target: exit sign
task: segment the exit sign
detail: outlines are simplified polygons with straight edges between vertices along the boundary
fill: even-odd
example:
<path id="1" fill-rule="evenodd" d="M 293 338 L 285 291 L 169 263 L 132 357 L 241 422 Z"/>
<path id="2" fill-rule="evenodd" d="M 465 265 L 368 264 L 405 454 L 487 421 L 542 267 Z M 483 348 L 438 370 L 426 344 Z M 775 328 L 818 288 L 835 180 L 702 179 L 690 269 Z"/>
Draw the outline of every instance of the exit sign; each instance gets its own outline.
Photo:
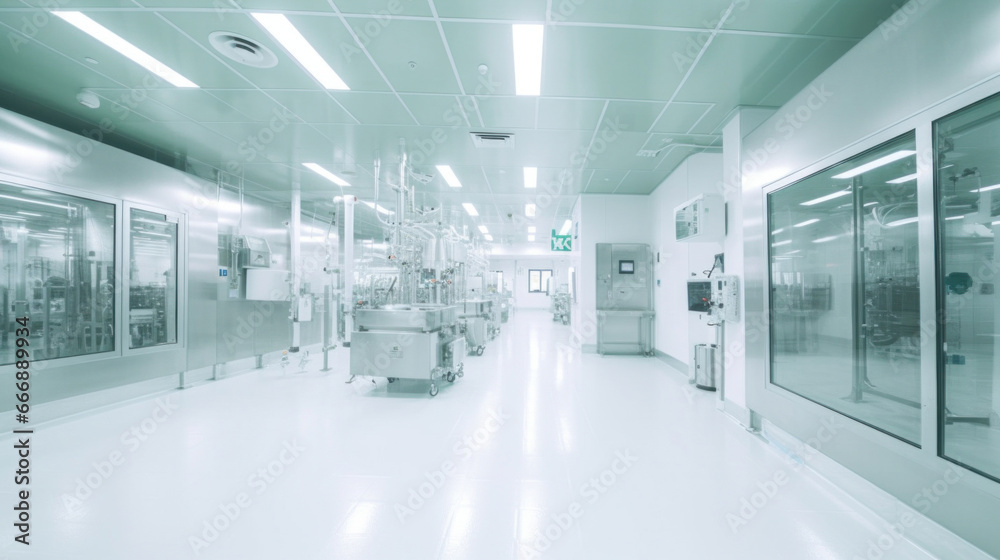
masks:
<path id="1" fill-rule="evenodd" d="M 551 241 L 551 251 L 558 252 L 568 252 L 572 251 L 572 235 L 557 235 L 556 230 L 552 230 Z"/>

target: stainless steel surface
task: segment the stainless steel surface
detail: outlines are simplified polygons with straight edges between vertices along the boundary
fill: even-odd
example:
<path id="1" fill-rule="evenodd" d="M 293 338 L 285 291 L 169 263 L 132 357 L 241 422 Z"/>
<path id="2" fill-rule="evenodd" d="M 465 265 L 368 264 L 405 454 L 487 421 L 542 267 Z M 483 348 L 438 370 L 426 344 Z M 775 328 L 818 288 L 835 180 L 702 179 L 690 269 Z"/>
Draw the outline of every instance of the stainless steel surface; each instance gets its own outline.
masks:
<path id="1" fill-rule="evenodd" d="M 465 335 L 465 339 L 470 352 L 477 351 L 479 347 L 484 347 L 488 341 L 488 332 L 487 321 L 484 317 L 471 316 L 469 317 L 464 317 L 459 320 Z"/>
<path id="2" fill-rule="evenodd" d="M 610 244 L 598 243 L 596 247 L 596 302 L 598 319 L 597 332 L 597 351 L 602 354 L 613 353 L 636 353 L 650 356 L 653 351 L 653 294 L 652 255 L 649 246 L 644 244 Z"/>
<path id="3" fill-rule="evenodd" d="M 434 380 L 442 375 L 439 362 L 442 351 L 439 347 L 439 333 L 426 332 L 363 331 L 353 333 L 350 351 L 350 375 L 394 378 Z"/>
<path id="4" fill-rule="evenodd" d="M 358 330 L 385 330 L 418 331 L 426 332 L 439 330 L 443 327 L 453 325 L 457 322 L 458 308 L 450 306 L 437 306 L 419 304 L 415 305 L 400 305 L 388 306 L 382 309 L 358 309 L 355 314 L 356 326 Z"/>
<path id="5" fill-rule="evenodd" d="M 718 349 L 715 345 L 701 344 L 697 344 L 695 348 L 694 382 L 699 389 L 710 390 L 716 390 L 716 384 L 718 376 L 717 368 L 718 364 Z"/>
<path id="6" fill-rule="evenodd" d="M 482 299 L 470 299 L 458 303 L 461 310 L 460 316 L 486 316 L 492 312 L 493 302 L 492 300 Z"/>
<path id="7" fill-rule="evenodd" d="M 653 354 L 654 328 L 654 313 L 646 311 L 597 311 L 598 329 L 597 350 L 599 354 L 634 354 L 649 355 Z"/>
<path id="8" fill-rule="evenodd" d="M 216 185 L 176 170 L 5 110 L 0 109 L 0 135 L 8 149 L 0 150 L 0 180 L 12 184 L 58 191 L 87 198 L 110 198 L 118 201 L 119 208 L 127 201 L 185 214 L 196 224 L 189 235 L 198 240 L 214 239 L 206 243 L 191 243 L 185 256 L 189 269 L 186 283 L 188 296 L 178 302 L 186 308 L 191 331 L 178 344 L 155 349 L 151 352 L 119 356 L 118 351 L 108 354 L 48 361 L 44 374 L 32 379 L 32 402 L 38 404 L 155 378 L 213 364 L 215 351 L 215 288 L 218 275 L 216 246 L 214 236 L 217 209 L 209 203 L 215 199 Z M 0 410 L 12 410 L 12 393 L 7 391 L 0 398 Z M 119 209 L 117 223 L 120 229 L 125 222 Z M 120 329 L 116 349 L 123 348 Z M 0 372 L 6 374 L 14 370 L 5 366 Z M 125 308 L 119 304 L 119 314 Z"/>

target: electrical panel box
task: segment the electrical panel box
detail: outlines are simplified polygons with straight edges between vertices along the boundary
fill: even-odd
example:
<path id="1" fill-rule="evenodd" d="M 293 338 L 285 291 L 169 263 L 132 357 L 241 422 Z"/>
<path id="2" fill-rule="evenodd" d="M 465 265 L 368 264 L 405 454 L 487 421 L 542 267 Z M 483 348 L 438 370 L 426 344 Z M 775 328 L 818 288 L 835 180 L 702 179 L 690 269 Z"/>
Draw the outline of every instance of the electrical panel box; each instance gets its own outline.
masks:
<path id="1" fill-rule="evenodd" d="M 711 278 L 712 286 L 712 301 L 715 307 L 715 313 L 720 320 L 727 321 L 738 321 L 740 316 L 739 311 L 740 304 L 739 291 L 739 282 L 738 277 L 730 275 L 723 275 Z"/>
<path id="2" fill-rule="evenodd" d="M 271 265 L 271 251 L 266 240 L 258 237 L 242 236 L 240 239 L 240 265 L 244 268 L 269 268 Z"/>
<path id="3" fill-rule="evenodd" d="M 722 241 L 726 233 L 726 211 L 724 198 L 720 195 L 702 194 L 675 208 L 674 212 L 675 222 L 675 233 L 677 242 L 705 242 Z"/>

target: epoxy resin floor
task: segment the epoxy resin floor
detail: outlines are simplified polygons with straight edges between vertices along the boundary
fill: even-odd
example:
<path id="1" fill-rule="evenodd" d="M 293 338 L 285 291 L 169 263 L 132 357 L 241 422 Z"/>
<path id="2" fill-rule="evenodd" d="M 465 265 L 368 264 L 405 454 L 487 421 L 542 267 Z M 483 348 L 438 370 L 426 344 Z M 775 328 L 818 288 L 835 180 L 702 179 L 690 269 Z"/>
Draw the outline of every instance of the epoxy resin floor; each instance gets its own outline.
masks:
<path id="1" fill-rule="evenodd" d="M 321 374 L 318 355 L 301 374 L 267 369 L 41 427 L 33 437 L 31 547 L 13 543 L 10 514 L 5 519 L 0 556 L 51 560 L 258 559 L 595 559 L 839 559 L 865 557 L 886 526 L 815 475 L 792 468 L 780 454 L 715 410 L 714 396 L 689 387 L 684 376 L 655 359 L 585 355 L 569 346 L 570 330 L 541 312 L 520 312 L 481 356 L 466 359 L 466 375 L 431 399 L 420 384 L 373 385 L 369 379 L 345 385 L 348 350 L 337 349 L 335 372 Z M 884 552 L 883 559 L 930 558 L 905 541 Z M 7 485 L 2 504 L 14 503 Z M 12 465 L 4 452 L 4 473 Z"/>

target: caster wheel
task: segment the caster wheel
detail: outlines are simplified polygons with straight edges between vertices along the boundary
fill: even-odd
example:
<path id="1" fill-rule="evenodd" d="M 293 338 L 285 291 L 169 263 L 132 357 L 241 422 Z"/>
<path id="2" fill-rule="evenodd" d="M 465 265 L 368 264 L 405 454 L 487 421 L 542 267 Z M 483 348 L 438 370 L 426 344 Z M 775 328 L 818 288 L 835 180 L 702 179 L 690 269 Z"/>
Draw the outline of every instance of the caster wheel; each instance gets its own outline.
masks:
<path id="1" fill-rule="evenodd" d="M 438 387 L 434 384 L 432 383 L 430 387 L 430 389 L 429 393 L 431 397 L 433 397 L 437 395 L 439 391 Z"/>
<path id="2" fill-rule="evenodd" d="M 460 369 L 457 375 L 458 375 L 459 378 L 464 377 L 464 371 Z"/>
<path id="3" fill-rule="evenodd" d="M 398 379 L 396 378 L 391 377 L 389 378 L 388 379 L 388 383 L 393 383 Z"/>
<path id="4" fill-rule="evenodd" d="M 452 383 L 454 382 L 456 378 L 456 374 L 453 372 L 449 372 L 446 377 L 447 381 Z"/>
<path id="5" fill-rule="evenodd" d="M 482 356 L 484 352 L 485 348 L 484 347 L 480 347 L 479 349 L 478 347 L 477 354 L 478 356 Z"/>

